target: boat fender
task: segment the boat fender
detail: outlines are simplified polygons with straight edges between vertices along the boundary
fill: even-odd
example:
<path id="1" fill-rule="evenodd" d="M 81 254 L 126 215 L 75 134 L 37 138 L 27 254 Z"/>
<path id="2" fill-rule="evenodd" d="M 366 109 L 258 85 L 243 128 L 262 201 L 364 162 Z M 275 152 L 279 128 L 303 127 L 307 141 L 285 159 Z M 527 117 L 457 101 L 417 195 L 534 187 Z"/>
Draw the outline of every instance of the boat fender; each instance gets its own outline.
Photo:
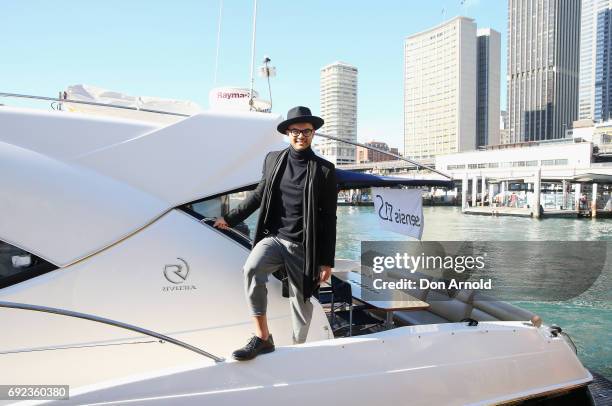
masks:
<path id="1" fill-rule="evenodd" d="M 469 323 L 467 325 L 471 327 L 478 326 L 478 321 L 472 318 L 466 317 L 468 318 L 461 319 L 460 322 L 465 322 Z"/>
<path id="2" fill-rule="evenodd" d="M 537 328 L 540 328 L 542 324 L 542 320 L 538 315 L 534 315 L 530 320 L 533 326 Z"/>

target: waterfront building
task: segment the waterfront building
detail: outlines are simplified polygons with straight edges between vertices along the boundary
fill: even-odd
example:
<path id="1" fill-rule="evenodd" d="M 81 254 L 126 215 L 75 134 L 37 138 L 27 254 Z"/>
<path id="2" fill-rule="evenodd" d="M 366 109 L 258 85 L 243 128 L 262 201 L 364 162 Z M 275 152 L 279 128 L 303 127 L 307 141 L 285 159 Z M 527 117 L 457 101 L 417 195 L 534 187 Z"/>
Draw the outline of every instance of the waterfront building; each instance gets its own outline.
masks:
<path id="1" fill-rule="evenodd" d="M 390 161 L 398 159 L 386 154 L 363 147 L 356 146 L 356 164 Z M 377 148 L 384 151 L 387 151 L 392 154 L 399 155 L 399 151 L 398 148 L 389 148 L 387 143 L 372 140 L 363 144 L 367 146 Z"/>
<path id="2" fill-rule="evenodd" d="M 598 159 L 603 159 L 607 157 L 612 157 L 612 120 L 594 123 L 591 119 L 584 119 L 573 122 L 573 128 L 569 134 L 569 136 L 577 140 L 582 140 L 593 143 L 593 145 L 596 151 L 595 158 Z"/>
<path id="3" fill-rule="evenodd" d="M 477 30 L 474 20 L 463 16 L 458 16 L 435 27 L 406 37 L 404 49 L 404 152 L 406 157 L 421 160 L 432 159 L 438 155 L 474 150 L 479 143 L 498 143 L 499 97 L 499 60 L 500 46 L 499 33 L 493 30 Z"/>
<path id="4" fill-rule="evenodd" d="M 610 71 L 612 38 L 611 26 L 612 22 L 612 2 L 608 0 L 583 0 L 581 13 L 580 52 L 579 105 L 579 120 L 589 119 L 598 122 L 609 120 L 612 112 L 611 98 L 612 84 L 612 72 Z"/>
<path id="5" fill-rule="evenodd" d="M 459 16 L 430 29 L 407 37 L 404 46 L 404 152 L 407 157 L 415 159 L 429 159 L 437 155 L 475 149 L 476 119 L 476 25 L 473 19 Z"/>
<path id="6" fill-rule="evenodd" d="M 343 62 L 335 62 L 322 68 L 320 72 L 320 98 L 321 116 L 325 120 L 325 124 L 320 131 L 325 134 L 355 142 L 357 141 L 357 79 L 358 71 L 356 67 Z M 337 165 L 355 163 L 356 157 L 355 146 L 331 140 L 321 140 L 316 147 L 320 154 L 328 160 Z"/>
<path id="7" fill-rule="evenodd" d="M 364 147 L 357 146 L 356 149 L 356 162 L 357 164 L 369 162 L 368 157 L 368 149 Z"/>
<path id="8" fill-rule="evenodd" d="M 487 145 L 500 144 L 500 68 L 501 38 L 500 33 L 489 28 L 477 29 L 477 143 L 477 147 L 483 147 Z"/>
<path id="9" fill-rule="evenodd" d="M 459 153 L 436 157 L 435 164 L 436 169 L 446 172 L 457 179 L 461 179 L 465 173 L 485 174 L 487 176 L 508 177 L 524 173 L 533 173 L 539 169 L 561 171 L 569 176 L 574 168 L 589 169 L 592 165 L 593 147 L 592 143 L 584 141 L 571 139 L 561 139 L 559 140 L 527 142 L 512 144 L 504 144 L 488 147 L 484 150 Z M 608 167 L 612 169 L 612 165 Z"/>
<path id="10" fill-rule="evenodd" d="M 396 159 L 389 155 L 384 153 L 372 150 L 367 150 L 368 154 L 368 162 L 378 162 L 394 160 Z M 377 141 L 371 140 L 373 141 L 366 142 L 365 145 L 371 147 L 377 148 L 381 150 L 390 152 L 391 153 L 398 154 L 398 148 L 389 148 L 388 144 L 384 142 Z"/>
<path id="11" fill-rule="evenodd" d="M 561 1 L 543 0 L 508 0 L 508 85 L 509 138 L 511 143 L 564 138 L 566 128 L 576 119 L 578 112 L 578 84 L 580 13 L 580 0 L 565 0 Z"/>

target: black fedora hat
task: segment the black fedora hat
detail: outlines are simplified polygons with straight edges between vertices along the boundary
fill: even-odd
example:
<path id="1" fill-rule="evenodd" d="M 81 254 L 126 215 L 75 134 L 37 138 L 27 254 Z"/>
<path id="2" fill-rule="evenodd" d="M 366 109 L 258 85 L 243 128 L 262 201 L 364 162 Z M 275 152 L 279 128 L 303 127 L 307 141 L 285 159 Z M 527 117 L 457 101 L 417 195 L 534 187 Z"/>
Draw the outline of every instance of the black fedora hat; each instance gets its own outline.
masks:
<path id="1" fill-rule="evenodd" d="M 277 127 L 278 132 L 285 134 L 286 130 L 291 124 L 307 122 L 312 124 L 315 131 L 322 127 L 324 123 L 323 119 L 317 116 L 312 115 L 311 111 L 309 108 L 302 106 L 298 106 L 289 110 L 287 114 L 287 119 L 279 124 Z"/>

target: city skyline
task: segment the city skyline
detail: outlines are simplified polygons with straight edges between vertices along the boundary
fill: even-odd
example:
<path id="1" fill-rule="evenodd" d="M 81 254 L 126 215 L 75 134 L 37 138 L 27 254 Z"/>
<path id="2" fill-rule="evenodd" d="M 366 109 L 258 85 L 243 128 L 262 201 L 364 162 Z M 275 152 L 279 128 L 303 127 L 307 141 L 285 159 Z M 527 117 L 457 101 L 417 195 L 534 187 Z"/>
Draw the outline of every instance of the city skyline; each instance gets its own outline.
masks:
<path id="1" fill-rule="evenodd" d="M 68 86 L 80 83 L 89 84 L 136 96 L 154 96 L 193 101 L 206 108 L 208 104 L 208 93 L 214 86 L 214 72 L 219 9 L 219 2 L 183 0 L 179 5 L 136 0 L 128 3 L 112 0 L 103 3 L 86 3 L 64 0 L 52 3 L 27 0 L 3 5 L 4 24 L 0 28 L 3 37 L 13 39 L 0 44 L 3 59 L 0 74 L 4 79 L 2 91 L 55 97 Z M 397 0 L 380 5 L 363 2 L 357 7 L 350 1 L 329 2 L 314 0 L 306 8 L 295 2 L 273 3 L 259 0 L 255 65 L 259 66 L 267 54 L 278 72 L 271 82 L 275 113 L 285 115 L 288 109 L 296 105 L 308 105 L 316 115 L 320 113 L 319 90 L 319 69 L 330 62 L 341 60 L 357 67 L 360 71 L 358 141 L 365 141 L 374 136 L 403 150 L 403 40 L 409 35 L 461 14 L 474 18 L 480 26 L 489 26 L 506 35 L 506 2 L 434 0 L 425 8 Z M 249 75 L 253 1 L 224 0 L 217 86 L 249 87 Z M 255 87 L 261 95 L 267 95 L 267 82 L 256 76 Z M 295 21 L 312 25 L 310 29 L 296 29 Z M 108 29 L 109 20 L 116 29 Z M 503 59 L 501 77 L 505 77 Z M 345 12 L 351 10 L 350 19 Z"/>

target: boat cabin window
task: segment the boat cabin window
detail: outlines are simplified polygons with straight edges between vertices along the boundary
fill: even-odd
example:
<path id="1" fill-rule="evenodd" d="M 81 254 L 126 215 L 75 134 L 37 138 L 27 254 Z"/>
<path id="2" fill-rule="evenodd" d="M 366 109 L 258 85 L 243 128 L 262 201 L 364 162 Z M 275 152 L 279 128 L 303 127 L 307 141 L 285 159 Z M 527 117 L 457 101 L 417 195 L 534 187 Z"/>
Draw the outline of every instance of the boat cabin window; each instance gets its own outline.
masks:
<path id="1" fill-rule="evenodd" d="M 12 285 L 56 269 L 57 267 L 42 259 L 36 256 L 2 241 L 0 241 L 0 289 Z"/>
<path id="2" fill-rule="evenodd" d="M 223 216 L 233 209 L 247 197 L 250 192 L 256 185 L 250 187 L 241 189 L 240 191 L 234 191 L 189 203 L 179 208 L 212 226 L 215 218 Z M 236 240 L 249 248 L 254 237 L 255 228 L 259 211 L 258 208 L 254 213 L 241 223 L 237 225 L 229 232 L 225 232 L 225 234 Z"/>

